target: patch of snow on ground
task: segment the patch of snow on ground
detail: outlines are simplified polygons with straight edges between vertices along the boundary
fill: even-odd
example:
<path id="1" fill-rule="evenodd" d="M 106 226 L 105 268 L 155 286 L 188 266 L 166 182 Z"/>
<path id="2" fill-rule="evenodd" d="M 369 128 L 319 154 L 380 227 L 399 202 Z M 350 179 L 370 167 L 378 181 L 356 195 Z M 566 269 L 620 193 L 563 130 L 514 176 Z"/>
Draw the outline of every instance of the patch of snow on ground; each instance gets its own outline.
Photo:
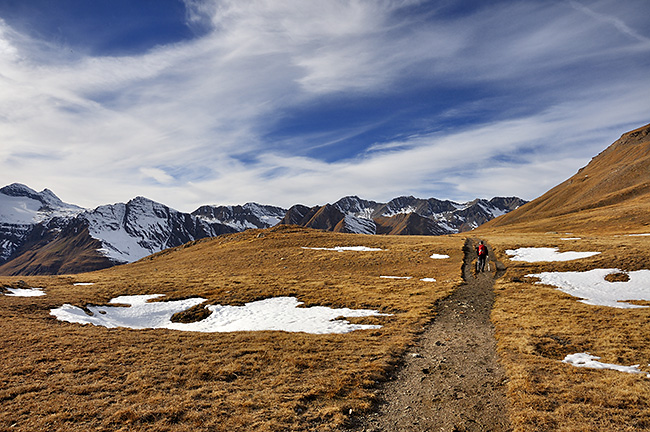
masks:
<path id="1" fill-rule="evenodd" d="M 577 240 L 581 240 L 581 238 L 579 237 L 569 237 L 565 238 L 561 238 L 560 240 L 566 241 Z"/>
<path id="2" fill-rule="evenodd" d="M 643 300 L 650 301 L 650 270 L 643 270 L 624 272 L 630 277 L 628 282 L 610 282 L 604 279 L 607 275 L 622 272 L 617 269 L 595 269 L 590 271 L 580 272 L 548 272 L 526 275 L 526 277 L 536 277 L 541 280 L 536 284 L 545 284 L 554 286 L 563 292 L 575 297 L 582 298 L 581 302 L 592 305 L 606 306 L 618 308 L 638 308 L 647 307 L 624 302 L 632 300 Z"/>
<path id="3" fill-rule="evenodd" d="M 650 233 L 642 233 L 638 234 L 630 234 L 627 236 L 633 236 L 631 237 L 640 236 L 650 236 Z"/>
<path id="4" fill-rule="evenodd" d="M 449 255 L 441 254 L 433 254 L 429 257 L 432 259 L 446 259 L 451 257 Z"/>
<path id="5" fill-rule="evenodd" d="M 92 285 L 95 283 L 89 282 L 79 282 L 72 284 L 75 286 L 87 286 Z"/>
<path id="6" fill-rule="evenodd" d="M 558 252 L 558 248 L 538 248 L 530 247 L 528 248 L 521 248 L 513 250 L 512 249 L 506 250 L 506 254 L 511 256 L 510 261 L 536 262 L 567 261 L 590 257 L 601 253 L 599 252 Z"/>
<path id="7" fill-rule="evenodd" d="M 412 278 L 413 277 L 407 276 L 406 277 L 400 276 L 380 276 L 380 278 L 393 279 L 407 279 L 407 280 Z"/>
<path id="8" fill-rule="evenodd" d="M 432 278 L 423 278 L 421 279 L 420 280 L 420 281 L 427 282 L 436 282 L 436 279 Z"/>
<path id="9" fill-rule="evenodd" d="M 582 367 L 598 369 L 609 369 L 629 373 L 642 374 L 646 374 L 646 377 L 650 378 L 650 374 L 647 373 L 638 369 L 639 365 L 625 366 L 613 364 L 599 362 L 600 357 L 591 355 L 588 353 L 578 353 L 567 355 L 562 362 L 578 367 Z"/>
<path id="10" fill-rule="evenodd" d="M 338 247 L 330 248 L 305 247 L 301 249 L 319 250 L 336 251 L 340 252 L 347 251 L 384 251 L 384 249 L 378 248 L 373 248 L 362 246 L 354 246 L 346 247 L 336 246 Z"/>
<path id="11" fill-rule="evenodd" d="M 277 297 L 248 303 L 244 306 L 232 306 L 210 305 L 206 308 L 212 312 L 206 319 L 192 323 L 172 323 L 170 319 L 172 315 L 204 302 L 204 298 L 196 298 L 166 302 L 148 302 L 163 295 L 140 295 L 138 296 L 123 296 L 112 299 L 110 303 L 131 305 L 130 307 L 116 306 L 87 306 L 93 315 L 89 316 L 80 308 L 67 304 L 52 310 L 51 314 L 60 320 L 74 323 L 89 324 L 111 328 L 124 327 L 135 329 L 158 328 L 200 332 L 269 331 L 269 330 L 318 334 L 335 333 L 346 333 L 356 330 L 381 328 L 379 325 L 352 324 L 337 317 L 348 317 L 387 316 L 374 310 L 340 308 L 336 309 L 321 306 L 309 307 L 297 307 L 303 303 L 292 297 Z"/>
<path id="12" fill-rule="evenodd" d="M 46 295 L 42 288 L 27 288 L 29 289 L 21 288 L 6 288 L 10 293 L 4 295 L 8 296 L 23 297 L 31 297 L 44 296 Z"/>

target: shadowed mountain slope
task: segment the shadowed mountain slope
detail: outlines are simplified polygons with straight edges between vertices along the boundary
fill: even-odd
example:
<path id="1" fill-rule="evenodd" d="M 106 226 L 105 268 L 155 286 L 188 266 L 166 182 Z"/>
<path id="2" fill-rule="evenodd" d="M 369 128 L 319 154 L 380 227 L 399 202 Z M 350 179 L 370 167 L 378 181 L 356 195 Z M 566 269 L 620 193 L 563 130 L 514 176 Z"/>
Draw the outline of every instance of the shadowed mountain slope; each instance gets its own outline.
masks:
<path id="1" fill-rule="evenodd" d="M 481 230 L 503 228 L 533 231 L 543 230 L 547 231 L 572 230 L 576 229 L 618 232 L 638 232 L 650 229 L 650 123 L 627 133 L 598 155 L 585 167 L 581 169 L 573 176 L 538 198 L 507 214 L 493 220 L 480 227 Z"/>

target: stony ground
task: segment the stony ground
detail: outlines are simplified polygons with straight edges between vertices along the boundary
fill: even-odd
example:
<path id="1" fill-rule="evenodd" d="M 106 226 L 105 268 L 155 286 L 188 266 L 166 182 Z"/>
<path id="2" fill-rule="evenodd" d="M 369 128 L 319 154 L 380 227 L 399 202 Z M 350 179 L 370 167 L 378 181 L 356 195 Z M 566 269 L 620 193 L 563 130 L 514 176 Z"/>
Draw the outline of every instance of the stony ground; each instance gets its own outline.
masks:
<path id="1" fill-rule="evenodd" d="M 418 343 L 405 358 L 404 364 L 397 374 L 381 391 L 382 404 L 379 411 L 359 420 L 353 430 L 366 432 L 417 431 L 510 431 L 505 393 L 506 376 L 497 362 L 495 347 L 494 330 L 489 317 L 494 300 L 493 285 L 496 265 L 501 263 L 491 262 L 493 272 L 475 273 L 472 267 L 474 241 L 468 241 L 465 246 L 465 260 L 463 268 L 465 283 L 450 296 L 439 302 L 437 315 L 434 320 L 425 330 Z"/>

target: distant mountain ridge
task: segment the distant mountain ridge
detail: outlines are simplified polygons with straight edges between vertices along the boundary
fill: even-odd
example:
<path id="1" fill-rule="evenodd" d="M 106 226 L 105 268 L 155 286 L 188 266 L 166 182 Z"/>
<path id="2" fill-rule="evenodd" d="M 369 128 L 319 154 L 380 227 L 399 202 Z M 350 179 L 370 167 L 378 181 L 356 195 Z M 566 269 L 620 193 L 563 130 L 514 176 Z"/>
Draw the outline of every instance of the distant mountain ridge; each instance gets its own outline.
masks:
<path id="1" fill-rule="evenodd" d="M 287 210 L 279 207 L 254 203 L 235 206 L 202 206 L 191 213 L 184 213 L 143 197 L 137 197 L 126 203 L 103 205 L 91 210 L 61 201 L 54 193 L 47 189 L 37 192 L 24 185 L 16 183 L 0 188 L 0 274 L 13 275 L 76 273 L 104 268 L 117 264 L 136 261 L 148 255 L 198 239 L 243 231 L 252 228 L 266 228 L 279 224 L 293 224 L 330 231 L 367 234 L 438 235 L 464 231 L 474 228 L 498 215 L 511 211 L 526 202 L 518 198 L 496 198 L 461 204 L 432 198 L 427 200 L 410 197 L 400 197 L 385 203 L 364 200 L 353 196 L 343 198 L 335 203 L 312 207 L 296 205 Z"/>
<path id="2" fill-rule="evenodd" d="M 434 198 L 422 199 L 409 196 L 398 197 L 386 203 L 363 200 L 355 196 L 348 196 L 334 203 L 321 206 L 309 207 L 302 205 L 295 205 L 290 208 L 280 223 L 300 225 L 306 227 L 348 233 L 406 235 L 442 235 L 468 231 L 496 217 L 509 212 L 527 202 L 517 197 L 504 198 L 500 197 L 489 200 L 478 199 L 467 203 L 459 203 L 439 200 Z"/>

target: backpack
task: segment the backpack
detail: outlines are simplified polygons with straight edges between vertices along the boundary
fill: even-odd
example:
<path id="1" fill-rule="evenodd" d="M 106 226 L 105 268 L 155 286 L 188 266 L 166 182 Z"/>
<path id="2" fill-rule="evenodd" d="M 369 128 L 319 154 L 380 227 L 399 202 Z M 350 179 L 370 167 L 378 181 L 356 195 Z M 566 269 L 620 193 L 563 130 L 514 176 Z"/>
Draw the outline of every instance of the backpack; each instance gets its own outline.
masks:
<path id="1" fill-rule="evenodd" d="M 481 256 L 487 255 L 487 248 L 485 245 L 481 244 L 479 244 L 478 247 L 478 255 Z"/>

